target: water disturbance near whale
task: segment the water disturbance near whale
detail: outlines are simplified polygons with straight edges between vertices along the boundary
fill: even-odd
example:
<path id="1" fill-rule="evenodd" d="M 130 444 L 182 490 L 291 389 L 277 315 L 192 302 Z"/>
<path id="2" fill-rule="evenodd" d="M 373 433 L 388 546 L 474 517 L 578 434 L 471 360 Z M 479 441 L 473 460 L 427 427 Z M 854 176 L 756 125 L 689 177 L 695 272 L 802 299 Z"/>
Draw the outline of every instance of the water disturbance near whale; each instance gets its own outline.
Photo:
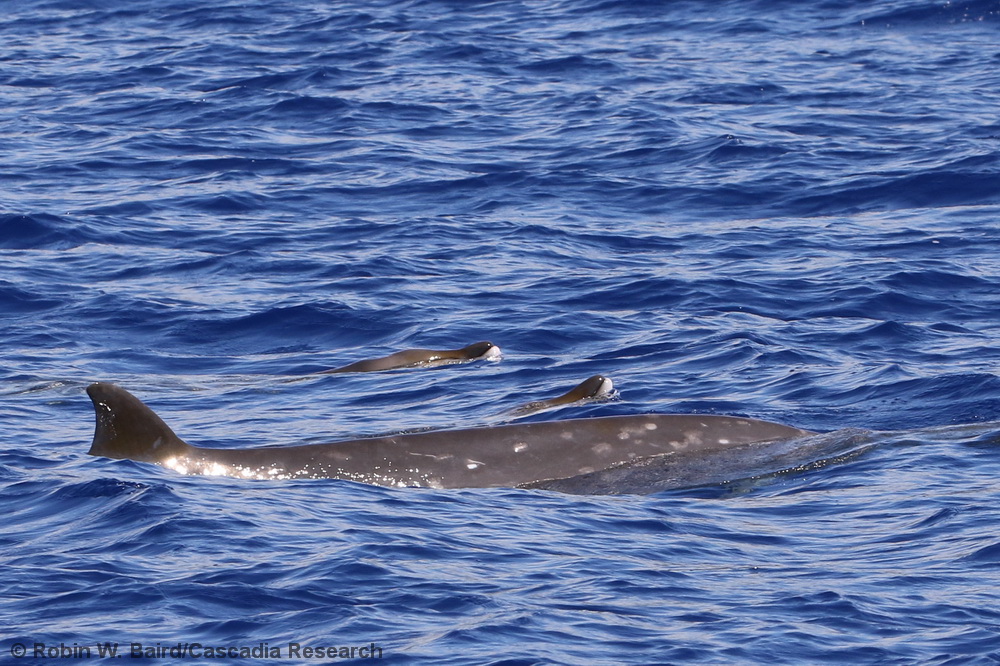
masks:
<path id="1" fill-rule="evenodd" d="M 317 444 L 236 449 L 203 448 L 190 445 L 177 436 L 162 419 L 131 393 L 111 383 L 94 383 L 86 389 L 95 407 L 96 423 L 91 455 L 156 463 L 185 474 L 217 475 L 253 479 L 331 478 L 386 486 L 450 488 L 531 486 L 588 494 L 586 478 L 577 483 L 563 481 L 638 464 L 649 466 L 648 459 L 673 456 L 698 457 L 753 443 L 794 440 L 815 434 L 798 428 L 749 418 L 709 415 L 679 415 L 657 414 L 604 417 L 436 431 Z M 607 475 L 600 478 L 600 493 L 613 492 L 614 479 Z M 639 492 L 632 483 L 625 492 Z"/>

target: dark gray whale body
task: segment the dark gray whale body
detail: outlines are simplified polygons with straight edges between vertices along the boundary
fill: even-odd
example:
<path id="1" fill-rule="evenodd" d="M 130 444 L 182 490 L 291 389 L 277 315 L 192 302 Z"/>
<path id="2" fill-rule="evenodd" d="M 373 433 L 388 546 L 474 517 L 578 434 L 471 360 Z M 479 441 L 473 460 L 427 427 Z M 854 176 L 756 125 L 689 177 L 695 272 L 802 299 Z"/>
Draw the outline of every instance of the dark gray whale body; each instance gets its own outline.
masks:
<path id="1" fill-rule="evenodd" d="M 519 417 L 559 407 L 599 399 L 609 395 L 614 391 L 613 381 L 602 375 L 594 375 L 582 382 L 566 393 L 554 398 L 529 402 L 511 411 L 512 416 Z"/>
<path id="2" fill-rule="evenodd" d="M 608 486 L 624 467 L 649 465 L 649 461 L 679 456 L 698 457 L 758 442 L 783 441 L 813 435 L 809 431 L 754 419 L 711 415 L 663 415 L 616 416 L 426 432 L 321 444 L 243 449 L 200 448 L 185 443 L 148 407 L 124 389 L 110 383 L 94 383 L 87 390 L 96 412 L 96 427 L 90 455 L 157 463 L 182 473 L 268 479 L 333 478 L 386 486 L 450 488 L 477 487 L 534 487 L 588 494 L 587 475 L 600 476 L 596 493 L 616 492 Z"/>
<path id="3" fill-rule="evenodd" d="M 394 353 L 384 357 L 363 360 L 341 367 L 319 373 L 324 374 L 382 371 L 412 367 L 427 367 L 468 362 L 478 360 L 495 360 L 500 358 L 500 348 L 488 341 L 483 341 L 459 349 L 449 350 L 409 349 Z"/>

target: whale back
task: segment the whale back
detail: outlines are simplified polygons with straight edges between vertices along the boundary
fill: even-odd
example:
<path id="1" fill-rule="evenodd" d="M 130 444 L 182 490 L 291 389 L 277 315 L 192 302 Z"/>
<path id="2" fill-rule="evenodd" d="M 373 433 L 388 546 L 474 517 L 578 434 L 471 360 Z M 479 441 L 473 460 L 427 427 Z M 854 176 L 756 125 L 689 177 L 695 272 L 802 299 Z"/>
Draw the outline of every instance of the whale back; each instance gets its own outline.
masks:
<path id="1" fill-rule="evenodd" d="M 389 486 L 420 486 L 442 488 L 517 486 L 547 480 L 578 476 L 660 455 L 699 456 L 707 452 L 753 442 L 796 438 L 813 434 L 798 428 L 746 418 L 710 415 L 682 415 L 650 414 L 514 424 L 454 430 L 429 431 L 382 437 L 317 444 L 230 449 L 195 447 L 184 442 L 151 410 L 125 390 L 110 384 L 95 384 L 88 388 L 98 418 L 90 454 L 158 463 L 184 473 L 234 476 L 244 478 L 335 478 Z"/>

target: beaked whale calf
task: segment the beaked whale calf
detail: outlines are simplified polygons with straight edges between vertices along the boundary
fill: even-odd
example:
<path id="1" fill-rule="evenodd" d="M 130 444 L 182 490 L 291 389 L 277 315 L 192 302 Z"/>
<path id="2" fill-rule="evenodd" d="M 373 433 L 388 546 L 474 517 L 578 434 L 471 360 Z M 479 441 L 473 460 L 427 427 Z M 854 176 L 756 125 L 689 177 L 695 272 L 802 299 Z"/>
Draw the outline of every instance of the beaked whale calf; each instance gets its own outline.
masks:
<path id="1" fill-rule="evenodd" d="M 449 488 L 488 487 L 532 487 L 586 493 L 586 487 L 566 481 L 598 474 L 605 480 L 621 474 L 621 468 L 671 456 L 699 456 L 754 443 L 790 440 L 814 435 L 807 430 L 748 418 L 726 416 L 652 414 L 629 416 L 613 416 L 423 432 L 319 444 L 233 449 L 195 447 L 183 441 L 146 405 L 122 388 L 110 383 L 95 383 L 86 388 L 95 408 L 96 423 L 91 455 L 156 463 L 182 473 L 258 479 L 332 478 L 385 486 Z"/>
<path id="2" fill-rule="evenodd" d="M 374 372 L 416 367 L 436 367 L 442 365 L 465 363 L 478 360 L 486 360 L 495 361 L 500 359 L 502 354 L 499 347 L 488 341 L 483 341 L 468 345 L 459 349 L 449 350 L 407 349 L 382 357 L 358 361 L 345 366 L 323 371 L 318 374 L 352 373 L 359 372 Z"/>
<path id="3" fill-rule="evenodd" d="M 510 414 L 514 419 L 569 405 L 608 398 L 614 393 L 614 385 L 611 379 L 601 375 L 594 375 L 579 384 L 569 391 L 557 397 L 543 400 L 531 401 L 511 410 Z"/>

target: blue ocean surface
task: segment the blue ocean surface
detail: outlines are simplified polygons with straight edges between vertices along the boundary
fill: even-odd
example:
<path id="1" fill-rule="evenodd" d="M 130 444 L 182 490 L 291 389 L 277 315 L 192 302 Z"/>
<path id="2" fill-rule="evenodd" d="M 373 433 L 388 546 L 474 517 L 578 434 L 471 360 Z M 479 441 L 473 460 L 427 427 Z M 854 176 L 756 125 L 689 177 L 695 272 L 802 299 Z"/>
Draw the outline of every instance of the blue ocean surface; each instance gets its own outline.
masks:
<path id="1" fill-rule="evenodd" d="M 225 663 L 642 664 L 699 663 L 1000 664 L 1000 0 L 817 0 L 457 2 L 453 0 L 212 0 L 8 0 L 0 20 L 0 502 L 0 663 Z M 601 496 L 506 488 L 448 490 L 380 487 L 339 480 L 254 480 L 186 475 L 156 465 L 88 456 L 95 414 L 84 390 L 94 380 L 118 383 L 146 402 L 186 441 L 211 448 L 292 445 L 406 431 L 490 425 L 511 406 L 558 394 L 596 372 L 613 378 L 619 397 L 531 417 L 540 420 L 663 412 L 745 415 L 832 434 L 865 432 L 864 448 L 759 475 L 654 493 Z M 501 362 L 347 376 L 317 371 L 407 348 L 453 348 L 488 339 L 505 352 Z"/>

